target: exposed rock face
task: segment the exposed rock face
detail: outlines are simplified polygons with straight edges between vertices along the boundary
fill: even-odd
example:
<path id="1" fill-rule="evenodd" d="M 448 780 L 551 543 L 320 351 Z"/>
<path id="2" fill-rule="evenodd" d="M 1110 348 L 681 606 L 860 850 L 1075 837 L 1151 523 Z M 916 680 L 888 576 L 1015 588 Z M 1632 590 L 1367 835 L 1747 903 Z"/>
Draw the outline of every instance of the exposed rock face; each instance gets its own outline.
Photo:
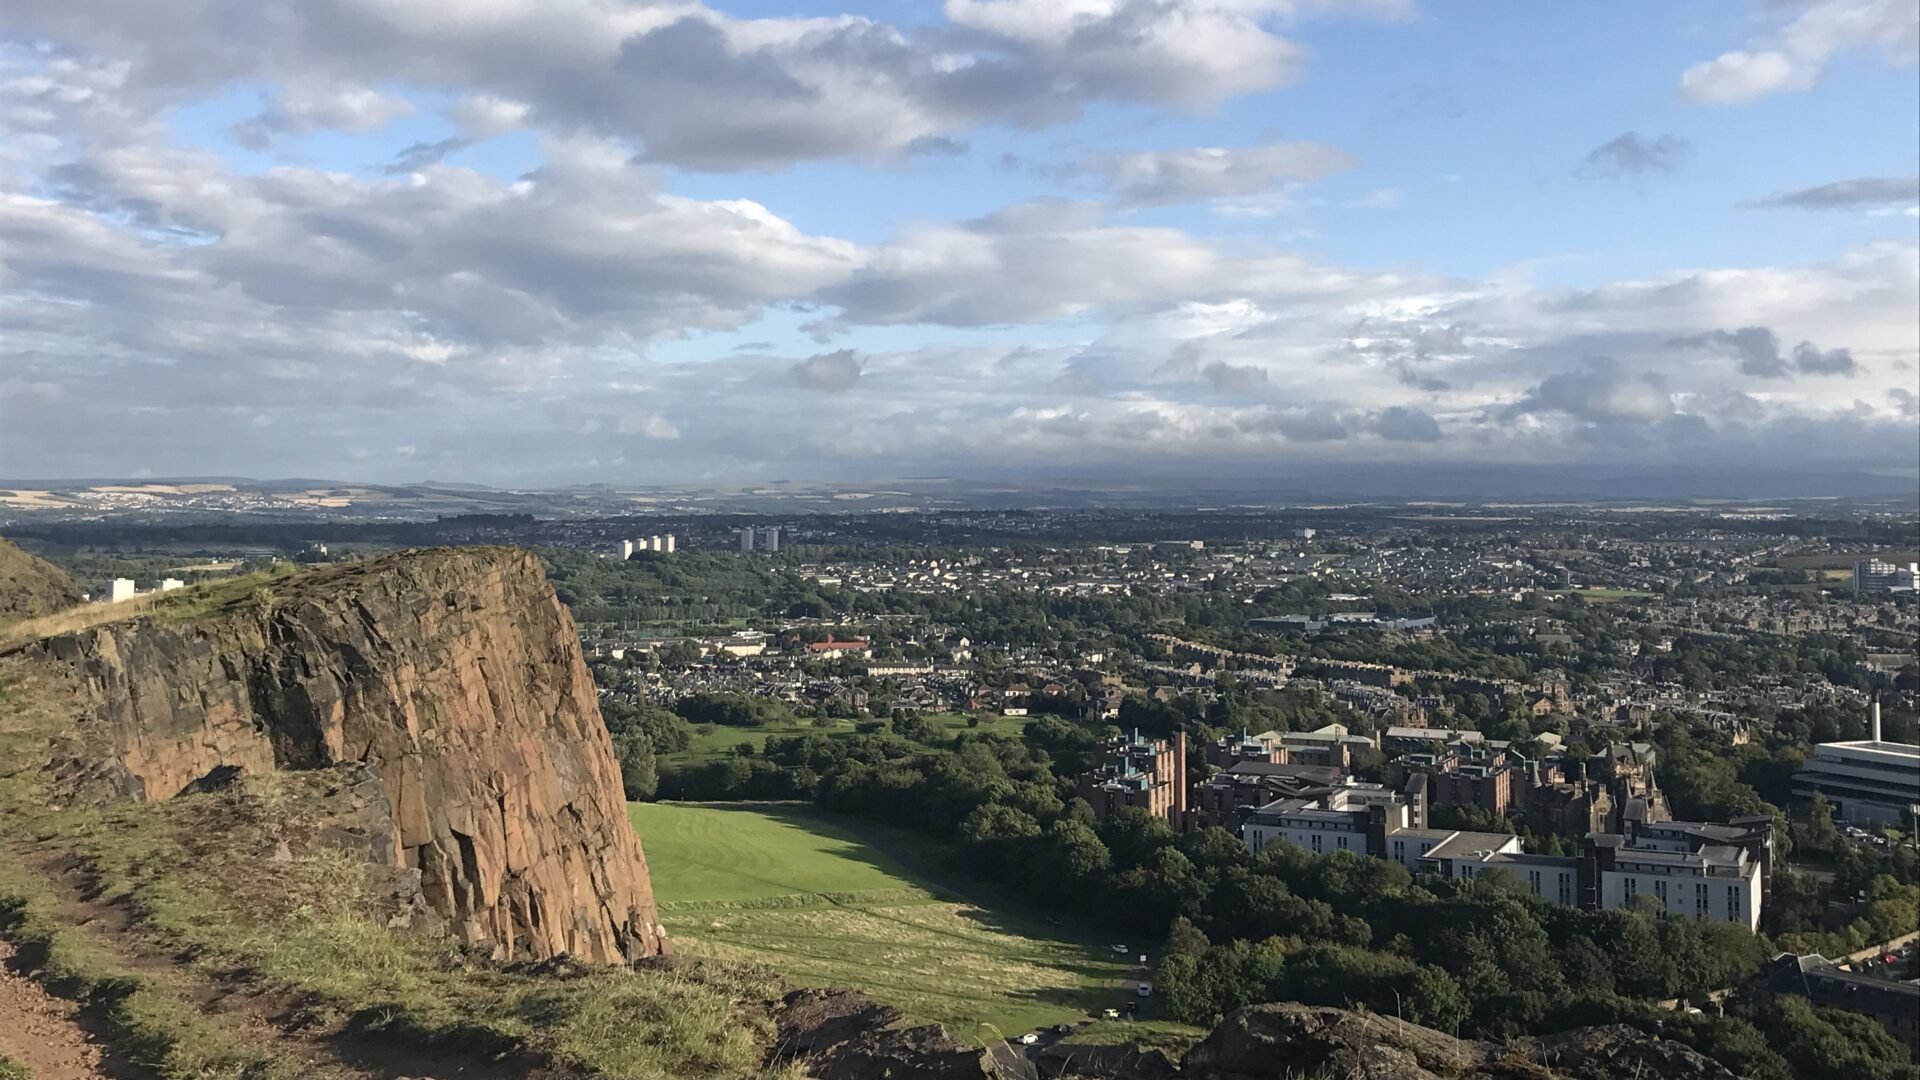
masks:
<path id="1" fill-rule="evenodd" d="M 1254 1006 L 1233 1012 L 1184 1058 L 1181 1075 L 1220 1080 L 1276 1080 L 1323 1076 L 1354 1080 L 1605 1080 L 1628 1076 L 1649 1080 L 1736 1080 L 1733 1074 L 1701 1053 L 1624 1026 L 1581 1029 L 1542 1039 L 1525 1039 L 1506 1045 L 1465 1040 L 1389 1017 L 1360 1014 L 1337 1008 L 1281 1003 Z"/>
<path id="2" fill-rule="evenodd" d="M 952 1040 L 938 1025 L 899 1027 L 903 1015 L 891 1006 L 878 1004 L 857 991 L 837 988 L 797 990 L 787 995 L 775 1015 L 777 1038 L 770 1065 L 779 1065 L 798 1060 L 806 1063 L 808 1075 L 821 1080 L 992 1080 L 998 1076 L 987 1051 Z"/>
<path id="3" fill-rule="evenodd" d="M 55 762 L 55 774 L 72 790 L 166 799 L 223 765 L 256 771 L 316 768 L 357 761 L 372 767 L 387 806 L 368 820 L 389 822 L 362 844 L 372 859 L 419 871 L 425 901 L 463 941 L 491 945 L 502 957 L 542 958 L 564 953 L 596 963 L 634 959 L 666 951 L 640 846 L 626 816 L 620 775 L 572 621 L 533 556 L 517 550 L 474 548 L 410 552 L 307 572 L 188 622 L 146 618 L 51 639 L 30 648 L 71 664 L 85 686 L 91 713 Z"/>
<path id="4" fill-rule="evenodd" d="M 0 538 L 0 622 L 48 614 L 82 603 L 82 593 L 67 574 L 58 567 L 23 550 L 9 541 Z"/>

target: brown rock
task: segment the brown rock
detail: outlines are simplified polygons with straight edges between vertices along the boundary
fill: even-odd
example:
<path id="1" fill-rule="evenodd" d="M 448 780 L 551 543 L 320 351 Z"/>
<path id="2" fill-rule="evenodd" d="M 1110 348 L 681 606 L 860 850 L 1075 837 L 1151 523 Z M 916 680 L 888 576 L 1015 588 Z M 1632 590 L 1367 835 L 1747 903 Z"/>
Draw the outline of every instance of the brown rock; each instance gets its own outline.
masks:
<path id="1" fill-rule="evenodd" d="M 1275 1003 L 1236 1010 L 1185 1056 L 1181 1075 L 1218 1080 L 1278 1080 L 1312 1076 L 1340 1077 L 1344 1080 L 1602 1080 L 1628 1076 L 1649 1080 L 1738 1080 L 1724 1067 L 1691 1049 L 1624 1026 L 1579 1029 L 1542 1039 L 1521 1039 L 1509 1046 L 1468 1040 L 1388 1017 L 1294 1003 Z"/>
<path id="2" fill-rule="evenodd" d="M 573 624 L 532 554 L 511 549 L 475 548 L 409 552 L 302 573 L 209 614 L 179 622 L 154 615 L 47 640 L 28 648 L 72 665 L 86 689 L 92 714 L 56 759 L 55 774 L 71 795 L 169 798 L 223 765 L 258 772 L 365 762 L 373 780 L 342 774 L 340 797 L 370 812 L 331 829 L 324 841 L 418 873 L 426 902 L 460 938 L 508 958 L 545 958 L 564 953 L 593 964 L 629 960 L 667 951 L 639 842 L 627 819 L 619 772 Z"/>
<path id="3" fill-rule="evenodd" d="M 819 1080 L 994 1080 L 998 1075 L 986 1050 L 951 1039 L 938 1025 L 899 1028 L 901 1014 L 894 1007 L 878 1004 L 856 990 L 837 988 L 797 990 L 787 995 L 775 1015 L 777 1037 L 770 1064 L 779 1065 L 798 1060 L 806 1064 L 808 1075 Z"/>

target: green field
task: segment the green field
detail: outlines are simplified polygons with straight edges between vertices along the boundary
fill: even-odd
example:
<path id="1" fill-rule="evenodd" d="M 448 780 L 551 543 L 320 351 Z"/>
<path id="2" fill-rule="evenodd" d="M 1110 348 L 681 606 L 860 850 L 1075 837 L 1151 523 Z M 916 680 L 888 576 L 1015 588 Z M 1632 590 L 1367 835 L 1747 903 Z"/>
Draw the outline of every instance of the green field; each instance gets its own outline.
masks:
<path id="1" fill-rule="evenodd" d="M 1578 596 L 1588 603 L 1603 604 L 1629 599 L 1646 599 L 1656 597 L 1654 593 L 1642 590 L 1606 588 L 1593 588 L 1573 591 L 1569 594 L 1560 594 Z"/>
<path id="2" fill-rule="evenodd" d="M 772 724 L 759 727 L 703 726 L 695 729 L 692 743 L 687 750 L 663 755 L 663 761 L 670 763 L 689 763 L 731 756 L 742 743 L 751 743 L 758 754 L 768 738 L 808 735 L 851 736 L 856 732 L 854 720 L 834 719 L 828 727 L 816 727 L 810 719 L 786 724 Z M 965 714 L 928 714 L 925 718 L 948 737 L 963 731 L 988 732 L 1006 735 L 1017 735 L 1029 721 L 1028 717 L 985 716 L 977 728 L 969 728 Z"/>
<path id="3" fill-rule="evenodd" d="M 629 812 L 643 842 L 660 911 L 680 953 L 765 964 L 799 985 L 852 985 L 920 1020 L 943 1023 L 954 1034 L 985 1043 L 1043 1025 L 1078 1019 L 1124 1001 L 1139 971 L 1093 943 L 1064 940 L 1061 931 L 1002 908 L 982 906 L 929 880 L 935 853 L 925 841 L 894 830 L 835 816 L 801 804 L 637 804 Z"/>

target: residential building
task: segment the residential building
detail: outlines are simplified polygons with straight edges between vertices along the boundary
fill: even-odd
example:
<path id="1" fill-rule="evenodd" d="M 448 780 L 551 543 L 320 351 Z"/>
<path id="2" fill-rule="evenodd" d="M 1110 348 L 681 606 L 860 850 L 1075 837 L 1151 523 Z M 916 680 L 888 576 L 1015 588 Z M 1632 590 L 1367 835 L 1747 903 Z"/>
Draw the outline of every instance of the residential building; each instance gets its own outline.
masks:
<path id="1" fill-rule="evenodd" d="M 1875 1020 L 1906 1047 L 1912 1061 L 1920 1062 L 1920 983 L 1891 981 L 1849 971 L 1818 954 L 1799 956 L 1782 952 L 1769 966 L 1760 985 L 1763 994 L 1791 994 L 1804 997 L 1813 1004 L 1862 1014 Z"/>
<path id="2" fill-rule="evenodd" d="M 1192 789 L 1188 828 L 1221 827 L 1238 834 L 1248 818 L 1255 810 L 1278 800 L 1321 795 L 1342 784 L 1345 775 L 1341 770 L 1318 766 L 1246 760 L 1233 764 Z"/>
<path id="3" fill-rule="evenodd" d="M 739 547 L 740 553 L 749 554 L 755 550 L 755 529 L 749 526 L 738 530 Z"/>
<path id="4" fill-rule="evenodd" d="M 1187 826 L 1186 738 L 1184 732 L 1177 732 L 1171 740 L 1142 737 L 1137 731 L 1116 736 L 1103 743 L 1092 769 L 1078 777 L 1077 794 L 1091 805 L 1097 819 L 1104 820 L 1122 806 L 1136 806 L 1167 819 L 1176 830 Z"/>
<path id="5" fill-rule="evenodd" d="M 117 602 L 133 598 L 137 593 L 134 580 L 126 578 L 116 578 L 111 581 L 108 598 L 109 602 Z"/>
<path id="6" fill-rule="evenodd" d="M 1606 910 L 1655 903 L 1665 915 L 1734 922 L 1756 930 L 1766 887 L 1764 870 L 1771 852 L 1771 823 L 1757 820 L 1724 826 L 1696 823 L 1629 823 L 1631 832 L 1590 834 L 1578 857 L 1525 854 L 1516 835 L 1431 829 L 1414 817 L 1422 801 L 1418 791 L 1396 792 L 1384 786 L 1349 780 L 1318 796 L 1282 799 L 1261 807 L 1247 817 L 1242 840 L 1255 852 L 1281 838 L 1320 855 L 1342 850 L 1397 862 L 1412 872 L 1454 879 L 1472 879 L 1492 867 L 1514 875 L 1534 894 L 1554 903 Z"/>

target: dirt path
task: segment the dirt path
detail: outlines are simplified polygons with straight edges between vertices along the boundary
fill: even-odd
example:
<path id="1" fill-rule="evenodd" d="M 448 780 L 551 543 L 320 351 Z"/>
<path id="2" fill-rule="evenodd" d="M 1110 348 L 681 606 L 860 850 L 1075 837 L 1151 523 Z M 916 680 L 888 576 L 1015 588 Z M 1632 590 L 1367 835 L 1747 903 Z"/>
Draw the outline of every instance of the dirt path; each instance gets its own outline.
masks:
<path id="1" fill-rule="evenodd" d="M 76 1022 L 74 1005 L 49 995 L 34 981 L 14 972 L 9 966 L 15 952 L 10 944 L 0 939 L 0 1055 L 26 1068 L 34 1080 L 104 1080 L 114 1075 L 105 1068 L 106 1057 L 102 1045 Z"/>

